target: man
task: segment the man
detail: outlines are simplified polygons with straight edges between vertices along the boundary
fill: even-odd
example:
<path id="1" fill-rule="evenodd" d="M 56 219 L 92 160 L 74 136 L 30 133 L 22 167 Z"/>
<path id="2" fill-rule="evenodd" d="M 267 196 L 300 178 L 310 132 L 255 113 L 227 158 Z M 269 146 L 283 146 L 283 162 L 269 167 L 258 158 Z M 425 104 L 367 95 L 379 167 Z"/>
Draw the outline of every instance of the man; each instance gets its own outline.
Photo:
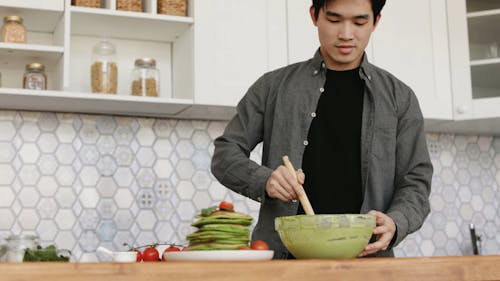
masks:
<path id="1" fill-rule="evenodd" d="M 252 236 L 252 240 L 265 240 L 275 252 L 275 258 L 288 258 L 288 253 L 274 229 L 274 217 L 302 214 L 303 210 L 296 199 L 300 190 L 294 176 L 282 165 L 282 156 L 287 154 L 295 167 L 302 167 L 303 173 L 299 170 L 299 183 L 303 184 L 315 213 L 369 213 L 377 218 L 372 240 L 359 256 L 393 256 L 392 248 L 421 226 L 430 209 L 428 199 L 433 168 L 429 158 L 423 127 L 423 118 L 416 98 L 411 89 L 389 73 L 369 63 L 364 51 L 380 19 L 380 12 L 386 0 L 314 0 L 309 13 L 318 31 L 320 47 L 312 59 L 285 67 L 265 74 L 253 84 L 238 105 L 236 115 L 229 123 L 222 136 L 215 140 L 215 149 L 212 161 L 212 171 L 218 180 L 230 189 L 261 203 L 259 218 Z M 249 154 L 259 142 L 263 142 L 262 166 L 248 159 Z"/>

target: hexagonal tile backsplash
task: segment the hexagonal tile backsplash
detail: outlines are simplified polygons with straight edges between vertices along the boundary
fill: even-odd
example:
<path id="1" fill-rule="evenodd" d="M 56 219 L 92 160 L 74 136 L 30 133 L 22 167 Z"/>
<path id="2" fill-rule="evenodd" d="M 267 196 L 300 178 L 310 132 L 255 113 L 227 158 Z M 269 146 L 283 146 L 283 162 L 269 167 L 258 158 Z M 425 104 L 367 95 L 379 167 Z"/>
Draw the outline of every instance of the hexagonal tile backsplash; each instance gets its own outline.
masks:
<path id="1" fill-rule="evenodd" d="M 185 243 L 184 237 L 194 229 L 190 225 L 196 212 L 202 208 L 216 204 L 221 200 L 233 200 L 237 209 L 258 217 L 259 204 L 230 191 L 217 182 L 210 172 L 210 160 L 213 150 L 213 140 L 223 132 L 226 122 L 200 121 L 28 112 L 0 111 L 0 239 L 12 234 L 33 233 L 39 236 L 42 244 L 54 243 L 59 247 L 72 250 L 72 261 L 93 261 L 106 258 L 95 254 L 95 250 L 100 245 L 118 250 L 124 250 L 123 243 L 141 245 L 157 241 Z M 421 229 L 407 238 L 395 251 L 398 256 L 467 255 L 472 253 L 468 225 L 474 223 L 482 240 L 482 254 L 500 254 L 500 138 L 430 133 L 426 136 L 435 170 L 431 200 L 432 211 Z M 260 159 L 260 145 L 251 156 L 255 160 Z"/>

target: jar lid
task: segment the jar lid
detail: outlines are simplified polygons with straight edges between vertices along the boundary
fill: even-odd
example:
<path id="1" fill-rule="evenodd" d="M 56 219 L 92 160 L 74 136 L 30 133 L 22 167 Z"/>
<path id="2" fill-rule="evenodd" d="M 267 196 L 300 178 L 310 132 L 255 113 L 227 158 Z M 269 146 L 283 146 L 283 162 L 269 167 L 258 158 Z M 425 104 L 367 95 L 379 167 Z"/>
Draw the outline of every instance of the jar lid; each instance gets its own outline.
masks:
<path id="1" fill-rule="evenodd" d="M 21 16 L 12 15 L 10 16 L 5 16 L 4 18 L 4 22 L 12 21 L 15 22 L 22 23 L 23 20 Z"/>
<path id="2" fill-rule="evenodd" d="M 7 241 L 18 240 L 34 240 L 38 239 L 38 236 L 34 235 L 24 234 L 20 234 L 22 235 L 11 235 L 7 238 L 6 239 Z"/>
<path id="3" fill-rule="evenodd" d="M 135 60 L 135 66 L 151 67 L 155 67 L 156 66 L 156 62 L 155 59 L 151 58 L 140 58 Z"/>
<path id="4" fill-rule="evenodd" d="M 97 55 L 104 56 L 108 56 L 115 55 L 116 53 L 116 49 L 114 45 L 109 41 L 106 39 L 104 39 L 99 42 L 93 47 L 93 53 Z"/>
<path id="5" fill-rule="evenodd" d="M 33 70 L 44 71 L 44 65 L 40 63 L 32 63 L 27 65 L 26 66 L 26 70 Z"/>

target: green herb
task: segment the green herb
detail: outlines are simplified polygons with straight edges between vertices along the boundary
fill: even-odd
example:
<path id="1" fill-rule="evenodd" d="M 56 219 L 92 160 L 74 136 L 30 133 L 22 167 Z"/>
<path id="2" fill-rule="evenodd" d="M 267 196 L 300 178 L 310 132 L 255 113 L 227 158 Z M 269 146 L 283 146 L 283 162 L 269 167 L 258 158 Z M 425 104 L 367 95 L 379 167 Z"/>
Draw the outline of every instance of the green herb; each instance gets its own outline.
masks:
<path id="1" fill-rule="evenodd" d="M 39 245 L 38 245 L 35 250 L 30 249 L 26 249 L 23 260 L 25 262 L 49 261 L 62 261 L 66 262 L 69 261 L 69 257 L 61 255 L 61 254 L 58 255 L 56 247 L 53 245 L 51 245 L 45 248 L 43 248 Z M 72 253 L 68 251 L 69 255 L 70 254 Z"/>
<path id="2" fill-rule="evenodd" d="M 211 214 L 217 210 L 217 206 L 213 206 L 208 208 L 202 209 L 201 214 L 204 217 L 210 216 Z"/>

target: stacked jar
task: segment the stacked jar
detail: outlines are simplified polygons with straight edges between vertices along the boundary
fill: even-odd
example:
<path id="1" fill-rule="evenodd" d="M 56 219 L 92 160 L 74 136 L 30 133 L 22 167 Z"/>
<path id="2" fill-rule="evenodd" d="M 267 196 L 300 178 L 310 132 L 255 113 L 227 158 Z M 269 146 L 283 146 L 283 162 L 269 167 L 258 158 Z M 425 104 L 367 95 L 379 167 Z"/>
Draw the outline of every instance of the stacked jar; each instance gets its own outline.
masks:
<path id="1" fill-rule="evenodd" d="M 135 96 L 142 96 L 157 97 L 159 94 L 159 71 L 156 67 L 156 61 L 151 58 L 143 58 L 135 60 L 135 67 L 132 73 L 132 77 L 131 94 Z"/>
<path id="2" fill-rule="evenodd" d="M 96 93 L 117 94 L 118 70 L 116 62 L 116 49 L 113 44 L 106 40 L 103 40 L 95 45 L 92 52 L 91 79 L 91 83 L 92 93 Z"/>
<path id="3" fill-rule="evenodd" d="M 47 90 L 47 78 L 44 71 L 45 69 L 44 65 L 40 63 L 33 63 L 26 65 L 26 70 L 23 77 L 23 88 L 33 90 Z"/>
<path id="4" fill-rule="evenodd" d="M 2 41 L 6 43 L 26 43 L 27 39 L 26 30 L 22 23 L 23 23 L 22 17 L 13 15 L 4 17 L 4 23 L 2 27 Z"/>

